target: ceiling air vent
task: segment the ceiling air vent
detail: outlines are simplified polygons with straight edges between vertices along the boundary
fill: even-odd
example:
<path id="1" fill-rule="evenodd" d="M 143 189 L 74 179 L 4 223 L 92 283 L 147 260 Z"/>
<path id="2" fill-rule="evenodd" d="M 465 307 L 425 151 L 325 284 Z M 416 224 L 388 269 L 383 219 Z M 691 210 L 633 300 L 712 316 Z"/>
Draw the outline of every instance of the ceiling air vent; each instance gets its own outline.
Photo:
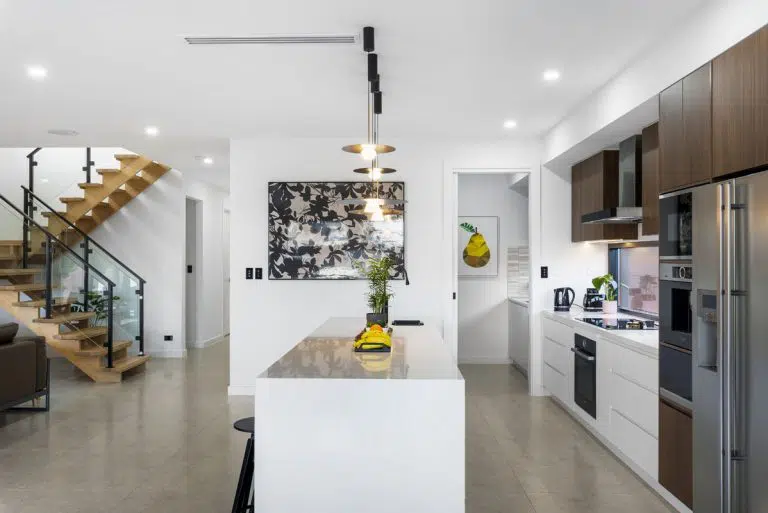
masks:
<path id="1" fill-rule="evenodd" d="M 196 37 L 188 36 L 184 37 L 185 41 L 191 45 L 234 45 L 238 44 L 261 45 L 308 44 L 354 44 L 358 41 L 358 36 L 353 34 L 336 34 L 334 35 L 268 35 L 246 36 L 204 37 Z"/>

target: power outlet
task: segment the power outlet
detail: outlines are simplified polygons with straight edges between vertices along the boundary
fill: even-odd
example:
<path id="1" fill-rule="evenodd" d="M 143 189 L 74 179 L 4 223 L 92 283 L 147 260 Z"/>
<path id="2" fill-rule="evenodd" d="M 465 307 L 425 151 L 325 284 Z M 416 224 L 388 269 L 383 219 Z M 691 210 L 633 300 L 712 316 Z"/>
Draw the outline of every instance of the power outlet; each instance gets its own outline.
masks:
<path id="1" fill-rule="evenodd" d="M 248 267 L 245 269 L 246 273 L 245 274 L 246 280 L 252 280 L 254 277 L 254 269 L 250 267 Z"/>
<path id="2" fill-rule="evenodd" d="M 541 278 L 544 279 L 548 278 L 548 266 L 542 266 L 541 269 Z"/>
<path id="3" fill-rule="evenodd" d="M 172 341 L 173 339 L 173 335 L 165 335 L 164 337 L 164 341 Z"/>
<path id="4" fill-rule="evenodd" d="M 262 280 L 263 278 L 263 269 L 261 268 L 254 268 L 255 274 L 255 279 L 258 280 Z"/>

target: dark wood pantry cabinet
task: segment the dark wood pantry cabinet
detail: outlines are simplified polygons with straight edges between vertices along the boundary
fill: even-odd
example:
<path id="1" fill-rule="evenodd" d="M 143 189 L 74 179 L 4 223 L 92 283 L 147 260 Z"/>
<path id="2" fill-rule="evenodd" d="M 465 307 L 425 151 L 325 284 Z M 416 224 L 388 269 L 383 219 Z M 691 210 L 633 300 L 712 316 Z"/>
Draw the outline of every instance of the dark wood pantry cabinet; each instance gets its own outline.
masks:
<path id="1" fill-rule="evenodd" d="M 713 60 L 712 64 L 713 86 L 712 104 L 714 176 L 720 176 L 768 165 L 768 25 L 737 44 Z"/>
<path id="2" fill-rule="evenodd" d="M 659 121 L 658 125 L 659 147 L 659 189 L 661 193 L 673 191 L 711 180 L 712 174 L 712 64 L 708 63 L 663 91 L 659 94 Z"/>
<path id="3" fill-rule="evenodd" d="M 643 235 L 659 235 L 659 141 L 658 122 L 643 129 L 641 141 L 642 147 L 642 204 L 643 212 L 642 231 Z"/>
<path id="4" fill-rule="evenodd" d="M 693 495 L 693 420 L 691 415 L 661 400 L 659 404 L 659 483 L 689 507 L 692 507 Z"/>
<path id="5" fill-rule="evenodd" d="M 619 152 L 615 150 L 605 150 L 573 166 L 572 171 L 572 242 L 607 240 L 635 240 L 638 236 L 638 229 L 636 224 L 581 224 L 582 215 L 613 207 L 617 207 L 619 203 Z"/>

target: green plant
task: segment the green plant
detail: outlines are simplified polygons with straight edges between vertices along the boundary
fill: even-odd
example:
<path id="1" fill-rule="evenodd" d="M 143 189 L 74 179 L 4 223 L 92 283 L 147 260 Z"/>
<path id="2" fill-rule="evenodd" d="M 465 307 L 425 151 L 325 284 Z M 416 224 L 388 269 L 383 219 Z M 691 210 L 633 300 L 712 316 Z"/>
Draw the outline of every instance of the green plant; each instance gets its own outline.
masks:
<path id="1" fill-rule="evenodd" d="M 89 291 L 87 294 L 88 310 L 94 312 L 93 323 L 94 325 L 98 325 L 107 319 L 108 311 L 108 299 L 106 294 L 101 292 Z M 120 296 L 112 296 L 112 303 L 113 310 L 117 308 L 117 303 L 121 300 Z M 85 309 L 85 303 L 77 302 L 72 305 L 78 307 L 84 311 Z"/>
<path id="2" fill-rule="evenodd" d="M 460 223 L 460 227 L 469 233 L 473 234 L 478 232 L 478 229 L 474 226 L 469 223 L 465 222 L 461 224 Z"/>
<path id="3" fill-rule="evenodd" d="M 366 265 L 358 262 L 356 265 L 365 275 L 368 280 L 368 290 L 366 294 L 367 303 L 373 313 L 380 314 L 386 310 L 389 300 L 393 295 L 389 286 L 390 271 L 392 267 L 392 261 L 387 257 L 369 259 Z"/>
<path id="4" fill-rule="evenodd" d="M 612 274 L 609 273 L 605 275 L 596 277 L 592 281 L 593 287 L 599 291 L 604 291 L 607 301 L 617 301 L 617 283 Z"/>

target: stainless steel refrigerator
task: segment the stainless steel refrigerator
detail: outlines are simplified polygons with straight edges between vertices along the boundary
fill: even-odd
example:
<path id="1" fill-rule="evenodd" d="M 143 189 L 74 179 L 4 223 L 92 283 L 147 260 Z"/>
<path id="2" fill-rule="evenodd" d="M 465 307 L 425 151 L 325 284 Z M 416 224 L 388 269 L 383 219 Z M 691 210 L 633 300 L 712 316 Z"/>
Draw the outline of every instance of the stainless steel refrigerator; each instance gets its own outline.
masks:
<path id="1" fill-rule="evenodd" d="M 716 184 L 694 188 L 692 213 L 694 282 L 691 297 L 691 311 L 693 323 L 693 397 L 694 493 L 693 509 L 695 513 L 768 513 L 768 171 Z"/>

